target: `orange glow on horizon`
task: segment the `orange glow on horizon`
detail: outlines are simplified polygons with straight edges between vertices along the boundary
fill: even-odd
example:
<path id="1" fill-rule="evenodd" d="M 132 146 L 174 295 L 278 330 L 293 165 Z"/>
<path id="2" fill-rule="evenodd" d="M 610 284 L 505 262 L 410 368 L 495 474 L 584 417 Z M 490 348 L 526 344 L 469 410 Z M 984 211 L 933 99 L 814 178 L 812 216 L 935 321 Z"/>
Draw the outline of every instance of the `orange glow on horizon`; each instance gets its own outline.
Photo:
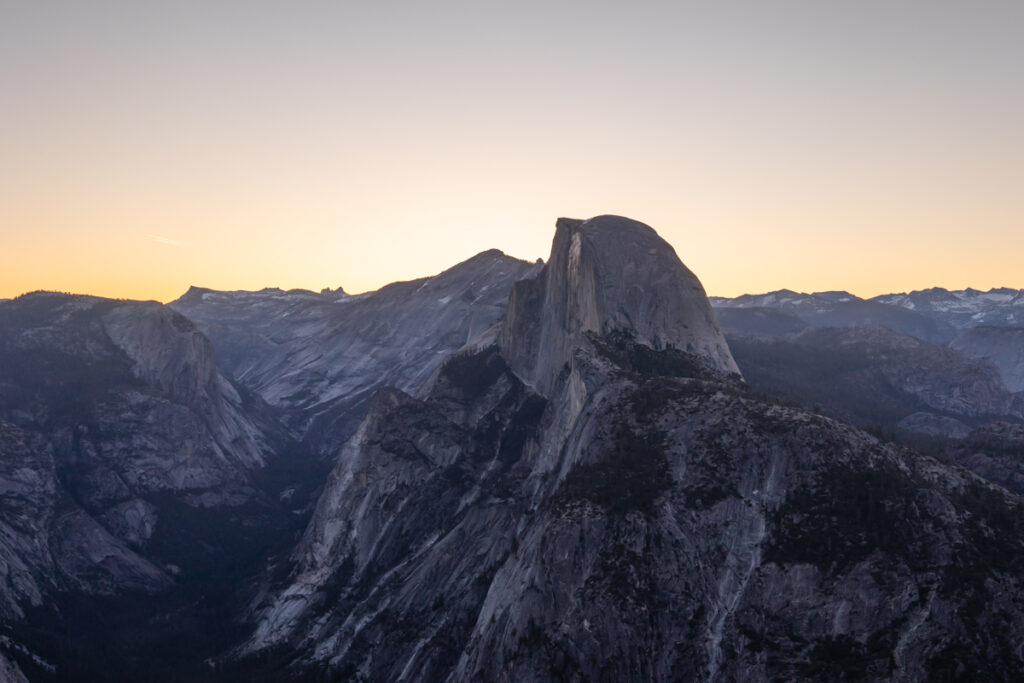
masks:
<path id="1" fill-rule="evenodd" d="M 256 1 L 243 14 L 218 4 L 186 2 L 152 7 L 113 0 L 91 10 L 72 2 L 11 8 L 0 34 L 0 299 L 42 289 L 167 302 L 195 285 L 219 289 L 343 287 L 353 293 L 438 272 L 487 248 L 528 259 L 547 258 L 556 217 L 616 213 L 649 223 L 671 244 L 712 295 L 844 289 L 863 297 L 930 287 L 1024 287 L 1024 128 L 1024 47 L 1014 29 L 1024 18 L 1024 5 L 973 7 L 872 1 L 846 6 L 797 0 L 782 7 L 619 3 L 512 6 L 337 3 L 296 7 Z"/>

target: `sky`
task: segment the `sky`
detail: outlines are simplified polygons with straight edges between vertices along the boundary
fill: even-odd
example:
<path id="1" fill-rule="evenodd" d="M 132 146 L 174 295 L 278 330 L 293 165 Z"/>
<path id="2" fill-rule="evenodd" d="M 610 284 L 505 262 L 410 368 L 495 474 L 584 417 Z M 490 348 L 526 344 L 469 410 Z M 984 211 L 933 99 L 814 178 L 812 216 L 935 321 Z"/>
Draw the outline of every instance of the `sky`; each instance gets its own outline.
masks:
<path id="1" fill-rule="evenodd" d="M 435 273 L 488 248 L 531 260 L 548 255 L 556 218 L 619 213 L 654 226 L 715 296 L 788 288 L 800 291 L 845 289 L 862 296 L 930 287 L 1024 286 L 1024 2 L 932 0 L 633 2 L 498 2 L 294 1 L 61 2 L 1 0 L 0 5 L 0 298 L 42 288 L 123 298 L 173 300 L 192 285 L 223 289 L 344 287 L 350 293 Z"/>

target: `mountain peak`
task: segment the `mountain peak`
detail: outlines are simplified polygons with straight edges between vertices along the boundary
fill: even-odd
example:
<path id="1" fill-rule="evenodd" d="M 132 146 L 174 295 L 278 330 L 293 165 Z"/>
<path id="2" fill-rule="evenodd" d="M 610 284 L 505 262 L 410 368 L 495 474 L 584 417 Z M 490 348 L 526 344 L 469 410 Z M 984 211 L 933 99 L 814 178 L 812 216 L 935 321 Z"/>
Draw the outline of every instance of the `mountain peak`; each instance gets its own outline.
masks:
<path id="1" fill-rule="evenodd" d="M 702 357 L 714 368 L 729 373 L 738 372 L 699 280 L 681 262 L 675 252 L 650 226 L 624 217 L 605 215 L 586 220 L 558 218 L 550 258 L 537 278 L 516 284 L 499 338 L 499 344 L 517 372 L 544 393 L 551 388 L 561 369 L 588 332 L 604 334 L 624 332 L 639 343 L 655 349 L 673 348 Z"/>
<path id="2" fill-rule="evenodd" d="M 649 226 L 639 221 L 618 215 L 607 214 L 585 219 L 577 219 L 565 217 L 558 218 L 556 222 L 556 230 L 567 230 L 572 231 L 583 230 L 592 234 L 601 233 L 620 233 L 633 232 L 645 234 L 649 236 L 657 237 L 656 231 Z"/>
<path id="3" fill-rule="evenodd" d="M 470 260 L 478 259 L 483 258 L 506 258 L 507 255 L 501 250 L 496 248 L 492 248 L 477 254 L 469 259 Z"/>

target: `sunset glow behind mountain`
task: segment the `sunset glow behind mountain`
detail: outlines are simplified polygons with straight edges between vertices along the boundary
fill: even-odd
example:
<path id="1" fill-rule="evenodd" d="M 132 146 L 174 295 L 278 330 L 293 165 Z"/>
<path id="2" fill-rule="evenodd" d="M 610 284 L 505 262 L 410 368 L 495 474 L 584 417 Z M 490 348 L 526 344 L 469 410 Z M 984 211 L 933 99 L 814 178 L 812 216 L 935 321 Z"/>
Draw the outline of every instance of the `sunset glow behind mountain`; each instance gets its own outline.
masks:
<path id="1" fill-rule="evenodd" d="M 1024 136 L 1023 5 L 1014 2 L 702 3 L 573 2 L 558 3 L 412 2 L 95 2 L 6 3 L 0 14 L 0 298 L 41 288 L 167 302 L 194 284 L 219 289 L 344 287 L 350 293 L 433 273 L 491 247 L 530 261 L 548 253 L 555 216 L 628 215 L 657 226 L 711 293 L 726 296 L 784 288 L 807 291 L 845 289 L 862 296 L 928 287 L 1024 287 Z"/>

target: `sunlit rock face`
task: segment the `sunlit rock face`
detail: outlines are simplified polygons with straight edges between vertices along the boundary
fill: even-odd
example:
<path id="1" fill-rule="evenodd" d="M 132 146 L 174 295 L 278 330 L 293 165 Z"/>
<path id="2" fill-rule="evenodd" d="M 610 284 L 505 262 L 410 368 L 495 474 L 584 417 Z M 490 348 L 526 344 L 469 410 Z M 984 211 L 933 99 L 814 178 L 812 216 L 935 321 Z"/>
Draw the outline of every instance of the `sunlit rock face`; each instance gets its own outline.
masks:
<path id="1" fill-rule="evenodd" d="M 443 359 L 492 326 L 503 315 L 513 283 L 536 274 L 540 266 L 489 249 L 433 277 L 391 284 L 375 292 L 350 296 L 342 292 L 267 289 L 257 292 L 223 292 L 194 288 L 169 306 L 189 317 L 212 339 L 219 364 L 227 373 L 282 411 L 290 425 L 320 449 L 338 448 L 350 436 L 366 412 L 372 393 L 382 386 L 393 386 L 414 393 L 437 369 Z"/>
<path id="2" fill-rule="evenodd" d="M 907 451 L 844 424 L 753 394 L 739 378 L 697 281 L 646 225 L 604 216 L 590 221 L 560 221 L 550 261 L 538 278 L 518 285 L 499 328 L 446 360 L 421 396 L 382 390 L 353 438 L 342 451 L 285 576 L 272 583 L 253 607 L 254 635 L 220 661 L 232 670 L 357 680 L 547 681 L 945 679 L 964 675 L 991 677 L 1021 668 L 1018 634 L 1024 629 L 1024 549 L 1019 498 L 947 462 Z"/>
<path id="3" fill-rule="evenodd" d="M 575 349 L 585 342 L 585 334 L 626 333 L 638 343 L 656 349 L 672 348 L 701 357 L 712 367 L 723 372 L 739 373 L 699 281 L 682 263 L 673 250 L 650 226 L 618 216 L 601 216 L 589 220 L 559 219 L 549 261 L 537 278 L 516 284 L 499 337 L 499 346 L 515 370 L 542 393 L 548 393 Z"/>

